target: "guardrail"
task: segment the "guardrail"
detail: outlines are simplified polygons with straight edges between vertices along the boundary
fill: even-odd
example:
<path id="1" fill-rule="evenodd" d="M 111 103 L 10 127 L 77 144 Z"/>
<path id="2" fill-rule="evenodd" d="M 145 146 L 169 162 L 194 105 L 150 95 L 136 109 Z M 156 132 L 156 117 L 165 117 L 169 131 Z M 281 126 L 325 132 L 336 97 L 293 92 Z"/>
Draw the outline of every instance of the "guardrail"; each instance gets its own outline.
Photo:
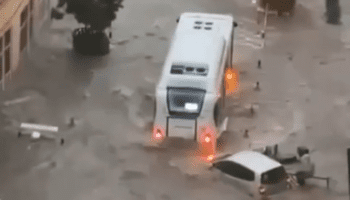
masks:
<path id="1" fill-rule="evenodd" d="M 329 187 L 330 177 L 324 177 L 314 176 L 310 176 L 312 177 L 308 177 L 310 178 L 322 180 L 326 180 L 327 184 L 327 189 L 329 189 Z M 287 173 L 292 176 L 296 176 L 296 174 L 291 173 Z"/>

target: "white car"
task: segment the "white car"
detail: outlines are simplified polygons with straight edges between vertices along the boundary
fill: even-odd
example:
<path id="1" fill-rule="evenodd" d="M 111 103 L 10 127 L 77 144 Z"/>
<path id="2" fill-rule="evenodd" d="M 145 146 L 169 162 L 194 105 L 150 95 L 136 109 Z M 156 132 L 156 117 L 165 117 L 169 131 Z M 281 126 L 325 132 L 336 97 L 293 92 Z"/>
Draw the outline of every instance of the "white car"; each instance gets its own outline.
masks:
<path id="1" fill-rule="evenodd" d="M 212 165 L 211 169 L 219 173 L 222 181 L 234 186 L 241 191 L 244 192 L 253 197 L 268 196 L 273 195 L 285 191 L 292 186 L 292 180 L 286 172 L 284 167 L 276 161 L 258 152 L 250 151 L 243 151 L 214 162 Z"/>

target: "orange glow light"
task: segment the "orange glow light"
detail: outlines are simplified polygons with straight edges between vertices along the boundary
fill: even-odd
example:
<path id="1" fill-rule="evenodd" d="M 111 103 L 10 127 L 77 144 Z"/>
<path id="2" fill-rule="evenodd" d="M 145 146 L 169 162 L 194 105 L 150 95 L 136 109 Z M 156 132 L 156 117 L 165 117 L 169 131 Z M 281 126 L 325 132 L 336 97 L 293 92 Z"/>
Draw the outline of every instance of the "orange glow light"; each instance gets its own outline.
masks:
<path id="1" fill-rule="evenodd" d="M 157 125 L 155 125 L 153 129 L 152 139 L 150 140 L 154 141 L 158 141 L 159 142 L 163 140 L 164 138 L 164 130 L 161 126 Z"/>
<path id="2" fill-rule="evenodd" d="M 239 75 L 237 70 L 235 69 L 228 68 L 225 73 L 226 75 L 226 81 L 225 85 L 226 89 L 226 94 L 233 94 L 233 93 L 238 91 L 239 87 Z"/>
<path id="3" fill-rule="evenodd" d="M 216 134 L 215 128 L 209 125 L 209 124 L 205 124 L 200 130 L 201 130 L 200 135 L 200 145 L 199 145 L 201 157 L 205 160 L 203 161 L 211 161 L 216 153 Z"/>

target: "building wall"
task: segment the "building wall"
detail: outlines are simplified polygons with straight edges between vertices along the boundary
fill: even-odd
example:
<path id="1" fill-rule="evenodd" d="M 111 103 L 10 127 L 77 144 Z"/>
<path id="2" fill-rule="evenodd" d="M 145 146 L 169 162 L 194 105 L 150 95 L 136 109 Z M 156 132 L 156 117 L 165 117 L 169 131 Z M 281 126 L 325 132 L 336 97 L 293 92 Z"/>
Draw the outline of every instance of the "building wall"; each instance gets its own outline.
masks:
<path id="1" fill-rule="evenodd" d="M 0 82 L 4 91 L 5 86 L 9 81 L 14 73 L 19 70 L 19 62 L 23 55 L 30 50 L 30 41 L 34 39 L 39 33 L 41 27 L 46 20 L 49 20 L 49 10 L 48 8 L 49 0 L 4 0 L 0 6 L 0 43 L 2 48 L 0 48 Z M 5 41 L 9 41 L 8 45 Z"/>

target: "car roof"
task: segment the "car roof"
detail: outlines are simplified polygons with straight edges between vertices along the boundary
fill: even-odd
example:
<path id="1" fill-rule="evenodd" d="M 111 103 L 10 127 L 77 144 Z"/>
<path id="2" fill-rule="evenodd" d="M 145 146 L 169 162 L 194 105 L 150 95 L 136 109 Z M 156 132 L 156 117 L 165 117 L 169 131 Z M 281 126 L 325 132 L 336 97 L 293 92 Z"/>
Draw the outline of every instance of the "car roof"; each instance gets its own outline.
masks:
<path id="1" fill-rule="evenodd" d="M 241 165 L 259 174 L 261 174 L 275 168 L 282 166 L 280 163 L 258 152 L 250 151 L 244 151 L 237 153 L 219 161 L 232 161 Z"/>

